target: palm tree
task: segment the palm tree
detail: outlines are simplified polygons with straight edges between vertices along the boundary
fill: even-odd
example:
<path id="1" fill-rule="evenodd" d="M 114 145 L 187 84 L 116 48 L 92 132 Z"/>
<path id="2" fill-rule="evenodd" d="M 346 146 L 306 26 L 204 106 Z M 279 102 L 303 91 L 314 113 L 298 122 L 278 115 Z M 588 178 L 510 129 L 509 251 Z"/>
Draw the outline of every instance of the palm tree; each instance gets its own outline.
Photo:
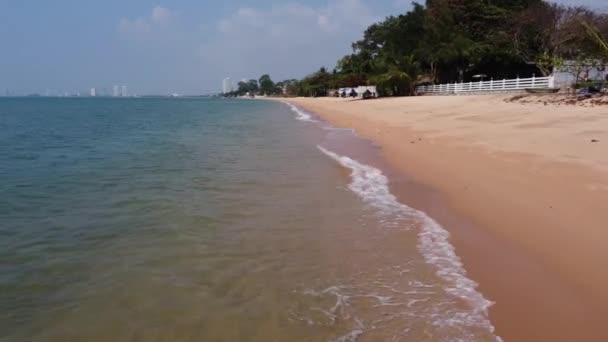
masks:
<path id="1" fill-rule="evenodd" d="M 600 32 L 588 23 L 582 20 L 582 24 L 591 38 L 597 41 L 601 50 L 605 55 L 607 58 L 608 56 L 608 40 L 602 36 Z"/>
<path id="2" fill-rule="evenodd" d="M 380 72 L 369 80 L 374 83 L 380 88 L 387 90 L 392 95 L 414 95 L 416 83 L 420 74 L 420 66 L 412 54 L 404 57 L 391 57 L 383 56 L 375 60 L 375 69 Z"/>

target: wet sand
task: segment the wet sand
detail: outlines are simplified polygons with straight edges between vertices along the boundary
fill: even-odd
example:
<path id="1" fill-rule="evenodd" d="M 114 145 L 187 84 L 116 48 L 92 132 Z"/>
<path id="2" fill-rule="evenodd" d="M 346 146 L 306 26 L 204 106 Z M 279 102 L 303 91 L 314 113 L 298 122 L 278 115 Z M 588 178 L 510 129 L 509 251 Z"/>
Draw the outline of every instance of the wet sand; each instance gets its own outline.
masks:
<path id="1" fill-rule="evenodd" d="M 428 212 L 452 233 L 452 240 L 471 277 L 480 283 L 481 292 L 496 303 L 491 310 L 491 318 L 499 335 L 507 341 L 537 341 L 608 340 L 603 324 L 608 313 L 608 270 L 605 266 L 608 250 L 605 245 L 608 240 L 608 149 L 608 112 L 605 108 L 506 103 L 503 96 L 464 96 L 460 97 L 426 97 L 354 101 L 339 99 L 289 99 L 291 103 L 301 106 L 340 127 L 351 127 L 380 146 L 387 162 L 405 176 L 394 178 L 392 186 L 404 202 Z"/>

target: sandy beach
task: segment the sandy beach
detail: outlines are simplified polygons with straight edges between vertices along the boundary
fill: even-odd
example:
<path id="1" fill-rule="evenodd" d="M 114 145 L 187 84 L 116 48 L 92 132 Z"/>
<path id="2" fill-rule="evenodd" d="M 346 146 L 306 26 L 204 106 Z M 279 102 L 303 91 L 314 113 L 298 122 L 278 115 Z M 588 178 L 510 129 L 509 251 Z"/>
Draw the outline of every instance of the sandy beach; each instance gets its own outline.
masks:
<path id="1" fill-rule="evenodd" d="M 608 108 L 604 106 L 585 106 L 508 102 L 505 95 L 485 96 L 452 96 L 391 98 L 365 101 L 328 98 L 292 98 L 289 102 L 317 114 L 337 126 L 354 128 L 358 134 L 380 145 L 383 156 L 392 167 L 440 194 L 442 205 L 410 195 L 406 186 L 391 184 L 403 200 L 429 213 L 447 228 L 470 276 L 480 284 L 480 290 L 496 303 L 491 310 L 491 317 L 499 335 L 507 341 L 593 341 L 608 340 L 604 322 L 608 314 L 608 247 Z M 450 225 L 455 216 L 462 224 Z"/>

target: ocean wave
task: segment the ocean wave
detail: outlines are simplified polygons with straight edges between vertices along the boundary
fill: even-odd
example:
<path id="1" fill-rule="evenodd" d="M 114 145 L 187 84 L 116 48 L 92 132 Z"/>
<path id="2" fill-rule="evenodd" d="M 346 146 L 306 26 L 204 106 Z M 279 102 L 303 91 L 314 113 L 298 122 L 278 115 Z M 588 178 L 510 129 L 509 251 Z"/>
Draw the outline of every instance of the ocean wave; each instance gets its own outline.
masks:
<path id="1" fill-rule="evenodd" d="M 382 214 L 390 215 L 397 218 L 412 219 L 420 223 L 421 229 L 418 234 L 418 248 L 426 262 L 436 268 L 436 274 L 448 284 L 443 288 L 447 293 L 463 300 L 472 308 L 468 312 L 447 312 L 438 316 L 433 324 L 441 326 L 481 328 L 494 335 L 494 327 L 488 317 L 488 310 L 494 303 L 488 300 L 477 290 L 478 284 L 467 276 L 463 265 L 454 248 L 449 241 L 450 233 L 425 213 L 401 203 L 390 191 L 388 178 L 379 169 L 361 163 L 346 156 L 339 155 L 320 146 L 317 146 L 319 150 L 346 168 L 351 170 L 351 182 L 348 187 L 361 198 L 364 202 L 378 210 Z M 501 341 L 500 337 L 496 336 L 496 341 Z"/>
<path id="2" fill-rule="evenodd" d="M 312 119 L 312 116 L 308 113 L 302 110 L 288 102 L 284 101 L 281 102 L 283 103 L 290 107 L 291 110 L 297 115 L 296 118 L 297 120 L 311 122 L 317 122 L 316 120 Z"/>

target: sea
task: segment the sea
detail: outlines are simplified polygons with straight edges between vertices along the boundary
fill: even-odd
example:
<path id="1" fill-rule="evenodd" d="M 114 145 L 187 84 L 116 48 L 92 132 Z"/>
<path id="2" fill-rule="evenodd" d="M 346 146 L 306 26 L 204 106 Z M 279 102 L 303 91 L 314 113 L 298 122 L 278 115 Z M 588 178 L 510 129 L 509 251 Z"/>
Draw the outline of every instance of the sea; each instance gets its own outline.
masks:
<path id="1" fill-rule="evenodd" d="M 0 341 L 498 341 L 487 310 L 493 304 L 478 291 L 450 242 L 448 230 L 423 212 L 401 202 L 391 191 L 391 181 L 382 163 L 379 148 L 350 129 L 334 127 L 301 108 L 278 101 L 190 98 L 0 98 Z"/>

